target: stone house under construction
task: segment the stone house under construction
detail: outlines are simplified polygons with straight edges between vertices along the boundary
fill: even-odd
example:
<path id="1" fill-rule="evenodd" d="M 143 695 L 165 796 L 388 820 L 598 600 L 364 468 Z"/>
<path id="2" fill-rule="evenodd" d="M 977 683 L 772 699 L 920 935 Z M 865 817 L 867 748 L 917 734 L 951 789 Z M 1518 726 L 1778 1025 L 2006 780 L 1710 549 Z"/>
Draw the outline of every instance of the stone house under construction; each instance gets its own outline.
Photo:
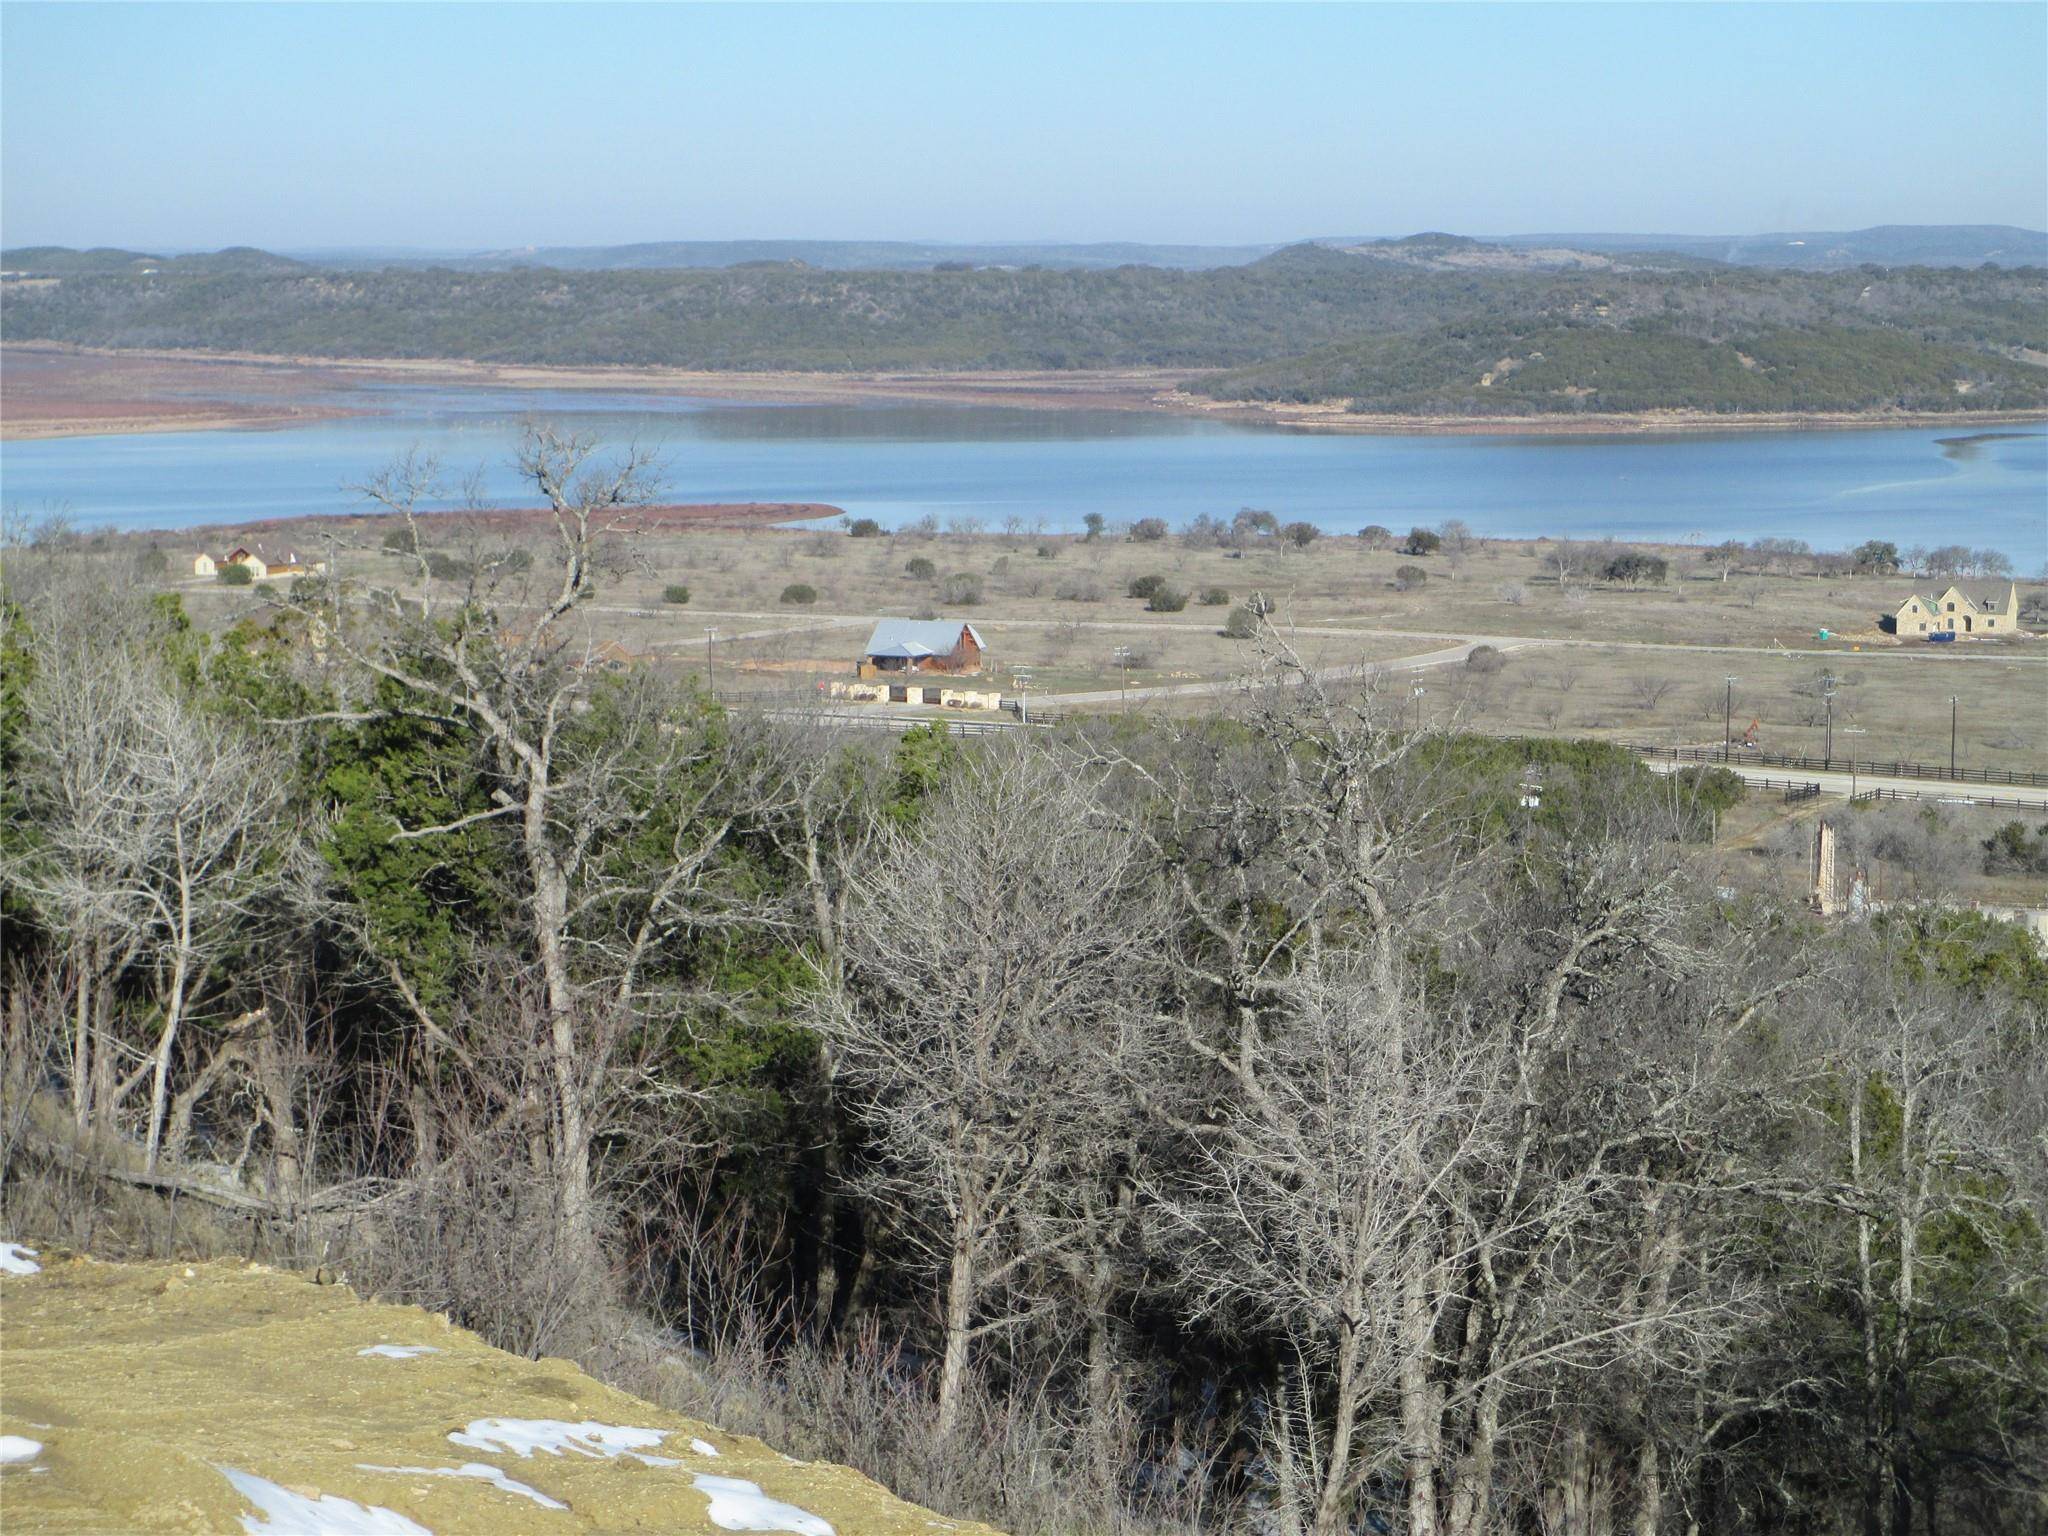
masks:
<path id="1" fill-rule="evenodd" d="M 2019 631 L 2019 602 L 2016 584 L 2010 584 L 2002 606 L 1991 596 L 1975 601 L 1954 584 L 1934 600 L 1911 594 L 1886 623 L 1884 628 L 1904 638 L 1915 638 L 1933 633 L 1980 634 L 2005 634 Z"/>

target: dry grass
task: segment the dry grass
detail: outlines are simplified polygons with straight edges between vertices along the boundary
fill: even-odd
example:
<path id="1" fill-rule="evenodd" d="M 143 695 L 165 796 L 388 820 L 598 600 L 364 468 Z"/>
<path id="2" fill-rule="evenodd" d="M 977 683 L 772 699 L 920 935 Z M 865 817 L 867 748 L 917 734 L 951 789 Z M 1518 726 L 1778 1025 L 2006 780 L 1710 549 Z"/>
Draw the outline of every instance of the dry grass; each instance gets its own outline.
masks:
<path id="1" fill-rule="evenodd" d="M 1242 669 L 1245 647 L 1219 635 L 1231 606 L 1201 606 L 1204 588 L 1267 595 L 1311 662 L 1330 665 L 1430 651 L 1445 637 L 1551 642 L 1516 654 L 1498 676 L 1429 679 L 1432 710 L 1456 707 L 1475 729 L 1691 742 L 1720 740 L 1723 676 L 1735 674 L 1735 730 L 1755 718 L 1767 749 L 1818 753 L 1824 732 L 1813 680 L 1825 669 L 1838 677 L 1836 756 L 1947 761 L 1949 696 L 1959 697 L 1958 763 L 2000 769 L 2048 761 L 2048 644 L 2022 639 L 1941 648 L 1896 642 L 1876 622 L 1916 583 L 1901 578 L 1738 574 L 1724 582 L 1695 549 L 1666 548 L 1672 579 L 1643 589 L 1558 582 L 1548 542 L 1485 541 L 1462 556 L 1411 557 L 1326 535 L 1304 551 L 1272 545 L 1240 552 L 1185 544 L 991 532 L 853 539 L 838 531 L 690 529 L 646 536 L 588 619 L 593 635 L 701 675 L 707 629 L 714 628 L 721 688 L 810 690 L 821 679 L 849 677 L 867 625 L 878 616 L 958 617 L 977 623 L 995 655 L 985 679 L 1011 691 L 1016 672 L 1029 670 L 1035 694 L 1230 679 Z M 219 622 L 263 596 L 182 581 L 194 612 Z M 1153 613 L 1126 592 L 1131 579 L 1156 573 L 1191 596 L 1183 612 Z M 402 571 L 398 560 L 372 548 L 345 555 L 351 576 L 390 580 Z M 945 577 L 977 577 L 982 598 L 970 606 L 940 602 Z M 1394 568 L 1414 564 L 1431 573 L 1420 589 L 1395 590 Z M 815 605 L 785 606 L 779 594 L 799 581 L 817 590 Z M 691 588 L 687 607 L 661 601 L 670 582 Z M 906 574 L 913 558 L 931 562 L 934 578 Z"/>
<path id="2" fill-rule="evenodd" d="M 1956 753 L 1959 766 L 2039 770 L 2048 760 L 2048 657 L 2020 649 L 1958 654 L 1848 653 L 1827 656 L 1633 649 L 1591 644 L 1554 645 L 1510 656 L 1504 671 L 1490 678 L 1443 677 L 1441 704 L 1475 729 L 1507 733 L 1585 737 L 1633 743 L 1720 744 L 1726 711 L 1738 740 L 1753 719 L 1764 751 L 1822 756 L 1828 738 L 1821 677 L 1834 677 L 1834 758 L 1945 764 L 1949 756 L 1950 696 L 1956 696 Z"/>

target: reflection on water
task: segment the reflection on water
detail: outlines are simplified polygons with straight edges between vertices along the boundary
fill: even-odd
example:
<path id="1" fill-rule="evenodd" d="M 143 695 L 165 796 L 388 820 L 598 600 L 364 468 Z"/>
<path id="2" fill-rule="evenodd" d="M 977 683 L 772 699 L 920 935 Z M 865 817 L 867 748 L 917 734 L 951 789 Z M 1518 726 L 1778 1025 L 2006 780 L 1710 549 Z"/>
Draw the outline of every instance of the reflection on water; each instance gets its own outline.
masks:
<path id="1" fill-rule="evenodd" d="M 1959 460 L 1968 460 L 1980 457 L 1986 445 L 2008 439 L 2024 437 L 2033 434 L 2002 432 L 1990 432 L 1964 436 L 1940 438 L 1936 440 L 1947 457 Z"/>
<path id="2" fill-rule="evenodd" d="M 674 501 L 821 501 L 893 526 L 928 515 L 945 522 L 1075 531 L 1090 512 L 1115 522 L 1157 516 L 1174 523 L 1254 505 L 1340 533 L 1376 523 L 1398 530 L 1460 517 L 1481 534 L 1659 539 L 1798 538 L 1825 549 L 1868 540 L 2000 548 L 2027 572 L 2048 558 L 2048 435 L 2038 431 L 1877 430 L 1622 437 L 1325 436 L 1153 413 L 908 404 L 836 405 L 724 404 L 627 392 L 471 390 L 413 386 L 367 389 L 349 397 L 382 413 L 272 431 L 172 433 L 14 443 L 4 447 L 5 499 L 23 510 L 67 502 L 80 525 L 170 528 L 352 510 L 361 503 L 344 489 L 410 447 L 438 456 L 453 488 L 477 469 L 485 496 L 514 505 L 530 498 L 510 465 L 521 421 L 542 416 L 611 441 L 655 447 Z"/>

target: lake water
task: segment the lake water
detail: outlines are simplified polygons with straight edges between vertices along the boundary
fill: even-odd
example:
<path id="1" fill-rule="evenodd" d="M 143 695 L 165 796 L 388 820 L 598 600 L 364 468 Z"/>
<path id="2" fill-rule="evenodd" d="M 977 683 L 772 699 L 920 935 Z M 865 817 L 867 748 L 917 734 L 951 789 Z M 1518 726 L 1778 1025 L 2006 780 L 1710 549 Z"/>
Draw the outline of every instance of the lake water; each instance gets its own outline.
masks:
<path id="1" fill-rule="evenodd" d="M 0 451 L 0 495 L 20 515 L 64 505 L 80 527 L 171 528 L 353 510 L 361 503 L 344 488 L 415 445 L 441 458 L 452 488 L 474 469 L 494 502 L 522 500 L 509 460 L 521 420 L 531 414 L 661 451 L 668 501 L 822 501 L 893 526 L 930 514 L 942 523 L 1075 530 L 1090 511 L 1117 522 L 1155 515 L 1174 523 L 1254 506 L 1342 533 L 1376 522 L 1398 531 L 1460 517 L 1481 535 L 1717 541 L 1778 536 L 1838 549 L 1875 536 L 1899 543 L 1999 548 L 2025 573 L 2048 565 L 2048 434 L 2034 426 L 1628 437 L 1331 436 L 1131 412 L 1062 412 L 973 407 L 728 405 L 655 396 L 456 390 L 402 386 L 351 395 L 382 413 L 277 430 L 162 433 L 8 443 Z"/>

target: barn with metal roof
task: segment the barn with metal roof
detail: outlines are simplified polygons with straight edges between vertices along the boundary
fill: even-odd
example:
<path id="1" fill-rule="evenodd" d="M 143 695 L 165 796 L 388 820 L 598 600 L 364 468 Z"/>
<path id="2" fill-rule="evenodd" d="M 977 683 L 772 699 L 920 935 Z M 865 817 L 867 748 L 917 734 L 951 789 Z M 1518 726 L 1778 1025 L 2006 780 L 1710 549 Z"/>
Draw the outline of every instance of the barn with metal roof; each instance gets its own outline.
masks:
<path id="1" fill-rule="evenodd" d="M 876 624 L 865 647 L 860 665 L 862 677 L 883 673 L 931 672 L 938 673 L 972 673 L 980 670 L 986 646 L 975 627 L 965 622 L 886 619 Z"/>

